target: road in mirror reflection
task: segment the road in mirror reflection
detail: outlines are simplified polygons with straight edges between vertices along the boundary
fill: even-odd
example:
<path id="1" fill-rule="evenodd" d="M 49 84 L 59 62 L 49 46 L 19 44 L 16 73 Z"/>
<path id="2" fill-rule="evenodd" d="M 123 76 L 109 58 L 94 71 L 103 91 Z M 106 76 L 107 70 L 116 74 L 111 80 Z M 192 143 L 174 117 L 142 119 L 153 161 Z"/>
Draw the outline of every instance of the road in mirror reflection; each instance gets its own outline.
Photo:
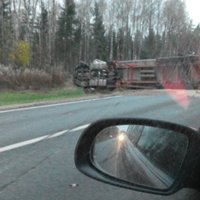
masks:
<path id="1" fill-rule="evenodd" d="M 167 189 L 173 184 L 179 172 L 187 150 L 188 138 L 184 135 L 180 133 L 169 130 L 154 127 L 139 125 L 121 125 L 117 126 L 111 126 L 101 131 L 96 137 L 92 152 L 94 163 L 97 168 L 114 177 L 134 183 L 139 185 L 143 185 L 159 189 Z"/>

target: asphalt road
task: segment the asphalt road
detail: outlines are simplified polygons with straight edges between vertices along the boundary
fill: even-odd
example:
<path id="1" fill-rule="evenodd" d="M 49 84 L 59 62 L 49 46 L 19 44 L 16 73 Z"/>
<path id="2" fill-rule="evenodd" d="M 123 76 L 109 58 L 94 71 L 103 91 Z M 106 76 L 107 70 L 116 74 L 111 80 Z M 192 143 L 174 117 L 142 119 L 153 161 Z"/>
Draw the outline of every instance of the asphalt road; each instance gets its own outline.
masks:
<path id="1" fill-rule="evenodd" d="M 95 143 L 94 150 L 93 154 L 94 156 L 95 163 L 98 168 L 102 170 L 106 173 L 119 178 L 130 182 L 157 188 L 162 189 L 166 189 L 170 187 L 173 183 L 173 179 L 166 174 L 160 169 L 150 160 L 130 141 L 128 137 L 124 137 L 126 138 L 122 142 L 117 138 L 110 138 L 106 140 L 99 142 Z"/>
<path id="2" fill-rule="evenodd" d="M 196 128 L 200 127 L 200 110 L 199 108 L 200 98 L 192 97 L 189 98 L 189 106 L 184 108 L 178 104 L 167 95 L 158 95 L 154 96 L 126 96 L 110 97 L 106 98 L 47 106 L 36 107 L 16 110 L 4 111 L 0 111 L 0 200 L 39 200 L 80 200 L 85 199 L 90 200 L 101 199 L 108 200 L 112 199 L 133 200 L 147 200 L 151 199 L 156 200 L 162 199 L 166 200 L 171 199 L 181 200 L 186 199 L 200 199 L 200 193 L 189 189 L 184 189 L 173 195 L 165 197 L 153 195 L 122 189 L 95 181 L 83 175 L 75 168 L 74 161 L 74 150 L 77 140 L 84 129 L 89 124 L 99 119 L 114 117 L 141 117 L 166 120 L 183 124 Z"/>

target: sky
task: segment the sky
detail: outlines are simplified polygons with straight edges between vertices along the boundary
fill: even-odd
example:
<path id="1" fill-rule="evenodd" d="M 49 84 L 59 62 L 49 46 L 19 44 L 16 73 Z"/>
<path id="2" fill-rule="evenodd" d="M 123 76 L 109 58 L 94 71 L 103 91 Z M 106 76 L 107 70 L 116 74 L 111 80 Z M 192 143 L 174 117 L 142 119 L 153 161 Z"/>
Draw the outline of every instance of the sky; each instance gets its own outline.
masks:
<path id="1" fill-rule="evenodd" d="M 200 24 L 200 0 L 185 0 L 186 5 L 186 9 L 188 13 L 190 18 L 192 19 L 194 24 L 197 25 L 199 22 Z"/>

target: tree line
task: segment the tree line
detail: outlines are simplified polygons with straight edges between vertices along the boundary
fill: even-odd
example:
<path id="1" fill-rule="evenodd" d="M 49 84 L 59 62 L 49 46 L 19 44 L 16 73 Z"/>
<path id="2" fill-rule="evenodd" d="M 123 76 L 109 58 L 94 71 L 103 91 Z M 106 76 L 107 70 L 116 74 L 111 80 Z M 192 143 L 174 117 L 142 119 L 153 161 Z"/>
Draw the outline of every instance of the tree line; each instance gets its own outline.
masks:
<path id="1" fill-rule="evenodd" d="M 107 1 L 103 0 L 22 0 L 0 0 L 0 63 L 5 66 L 9 65 L 16 69 L 36 68 L 50 72 L 59 68 L 71 74 L 75 66 L 81 61 L 90 63 L 93 59 L 112 60 L 121 60 L 142 59 L 193 54 L 199 54 L 200 46 L 200 25 L 194 25 L 188 16 L 184 2 L 181 0 L 114 0 Z"/>

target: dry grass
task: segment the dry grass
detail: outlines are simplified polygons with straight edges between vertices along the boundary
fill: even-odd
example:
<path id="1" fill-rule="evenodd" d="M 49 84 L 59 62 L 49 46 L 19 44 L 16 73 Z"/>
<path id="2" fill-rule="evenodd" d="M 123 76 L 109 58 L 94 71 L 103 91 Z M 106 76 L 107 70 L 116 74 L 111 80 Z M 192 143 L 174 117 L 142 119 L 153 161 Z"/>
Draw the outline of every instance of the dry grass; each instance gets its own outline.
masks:
<path id="1" fill-rule="evenodd" d="M 30 90 L 28 89 L 35 90 L 39 90 L 45 88 L 50 88 L 59 86 L 63 86 L 67 79 L 67 75 L 63 72 L 58 70 L 51 73 L 51 74 L 41 70 L 29 69 L 25 70 L 22 74 L 22 72 L 18 70 L 14 70 L 10 67 L 6 67 L 0 66 L 0 89 L 4 89 L 23 90 Z"/>

